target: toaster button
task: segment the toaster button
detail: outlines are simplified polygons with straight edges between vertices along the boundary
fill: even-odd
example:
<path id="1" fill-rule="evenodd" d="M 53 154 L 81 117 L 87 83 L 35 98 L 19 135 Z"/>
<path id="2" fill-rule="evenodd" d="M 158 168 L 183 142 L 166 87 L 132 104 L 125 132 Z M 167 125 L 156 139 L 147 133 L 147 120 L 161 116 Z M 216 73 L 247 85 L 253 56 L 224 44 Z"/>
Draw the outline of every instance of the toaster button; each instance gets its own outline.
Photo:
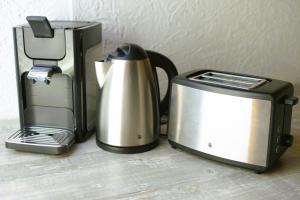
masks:
<path id="1" fill-rule="evenodd" d="M 277 143 L 277 144 L 281 144 L 281 137 L 279 136 L 277 136 L 277 141 L 276 139 Z"/>

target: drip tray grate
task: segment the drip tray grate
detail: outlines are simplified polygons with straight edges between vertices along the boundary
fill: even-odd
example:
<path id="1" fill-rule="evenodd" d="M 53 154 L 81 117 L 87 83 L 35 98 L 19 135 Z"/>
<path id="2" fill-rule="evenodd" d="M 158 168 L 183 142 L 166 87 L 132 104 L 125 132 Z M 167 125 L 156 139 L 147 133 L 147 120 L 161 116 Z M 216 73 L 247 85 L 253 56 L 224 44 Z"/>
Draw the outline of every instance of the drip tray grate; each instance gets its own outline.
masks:
<path id="1" fill-rule="evenodd" d="M 60 154 L 67 151 L 75 141 L 75 136 L 73 132 L 66 129 L 35 126 L 34 126 L 30 127 L 26 127 L 17 131 L 17 132 L 10 136 L 6 141 L 6 147 L 9 148 L 23 151 L 27 151 L 43 153 L 54 154 Z"/>

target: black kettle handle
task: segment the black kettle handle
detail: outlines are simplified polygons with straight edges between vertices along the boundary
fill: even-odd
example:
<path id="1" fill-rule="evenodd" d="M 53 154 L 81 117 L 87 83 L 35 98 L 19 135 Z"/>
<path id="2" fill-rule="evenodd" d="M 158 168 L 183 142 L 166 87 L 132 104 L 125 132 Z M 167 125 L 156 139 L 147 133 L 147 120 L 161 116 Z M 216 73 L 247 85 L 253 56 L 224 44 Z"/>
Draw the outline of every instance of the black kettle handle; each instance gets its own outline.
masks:
<path id="1" fill-rule="evenodd" d="M 154 76 L 158 83 L 158 81 L 156 67 L 158 67 L 164 70 L 166 73 L 168 77 L 168 88 L 165 96 L 160 103 L 160 107 L 159 105 L 160 111 L 160 116 L 161 116 L 168 113 L 169 105 L 169 99 L 171 91 L 171 81 L 174 77 L 178 75 L 178 71 L 177 71 L 176 67 L 170 59 L 163 55 L 153 51 L 148 51 L 149 50 L 146 51 L 150 61 L 151 65 L 152 65 L 155 72 Z M 158 92 L 159 90 L 159 84 L 157 84 L 158 88 Z"/>

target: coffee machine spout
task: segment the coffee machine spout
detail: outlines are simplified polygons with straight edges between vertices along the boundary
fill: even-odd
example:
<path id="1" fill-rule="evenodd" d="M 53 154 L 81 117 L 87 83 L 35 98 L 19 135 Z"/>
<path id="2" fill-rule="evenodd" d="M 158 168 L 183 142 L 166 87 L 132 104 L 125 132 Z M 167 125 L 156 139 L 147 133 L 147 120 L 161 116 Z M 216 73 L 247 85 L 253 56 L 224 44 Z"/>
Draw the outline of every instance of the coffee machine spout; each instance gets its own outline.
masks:
<path id="1" fill-rule="evenodd" d="M 104 61 L 106 60 L 102 60 L 100 61 L 95 61 L 95 67 L 97 79 L 99 87 L 102 88 L 105 82 L 106 78 L 106 77 L 111 66 L 110 62 Z"/>

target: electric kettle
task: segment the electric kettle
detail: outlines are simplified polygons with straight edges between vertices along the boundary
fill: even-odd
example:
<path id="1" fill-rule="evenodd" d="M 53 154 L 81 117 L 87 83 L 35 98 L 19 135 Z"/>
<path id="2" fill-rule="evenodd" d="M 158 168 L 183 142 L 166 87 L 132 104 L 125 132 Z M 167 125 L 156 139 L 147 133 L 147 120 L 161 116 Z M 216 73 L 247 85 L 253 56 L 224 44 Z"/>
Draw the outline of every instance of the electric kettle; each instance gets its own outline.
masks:
<path id="1" fill-rule="evenodd" d="M 160 120 L 160 116 L 168 113 L 171 81 L 178 73 L 174 64 L 165 56 L 153 51 L 146 51 L 138 45 L 132 44 L 124 44 L 108 55 L 105 60 L 95 62 L 96 73 L 100 91 L 98 101 L 96 128 L 96 142 L 99 147 L 110 152 L 121 153 L 138 153 L 147 151 L 155 147 L 159 143 Z M 162 68 L 167 74 L 169 83 L 166 95 L 160 103 L 159 87 L 156 67 Z"/>

